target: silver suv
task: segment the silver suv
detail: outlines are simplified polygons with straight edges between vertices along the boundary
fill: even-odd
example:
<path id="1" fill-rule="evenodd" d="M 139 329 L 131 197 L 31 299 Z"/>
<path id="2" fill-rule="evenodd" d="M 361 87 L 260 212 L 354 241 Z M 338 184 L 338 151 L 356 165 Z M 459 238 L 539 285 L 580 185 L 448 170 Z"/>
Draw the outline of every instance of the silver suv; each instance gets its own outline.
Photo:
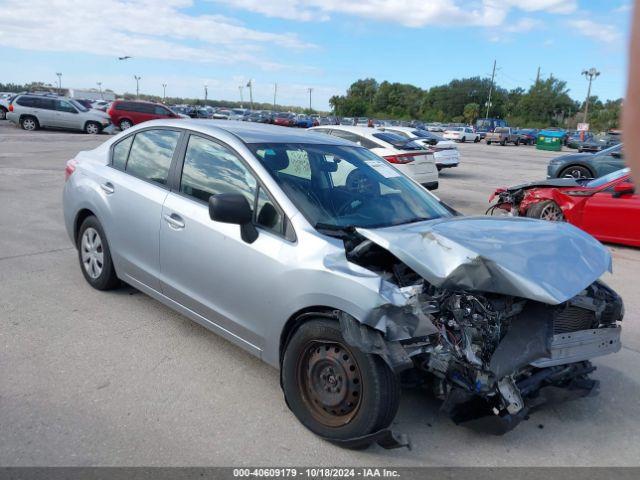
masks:
<path id="1" fill-rule="evenodd" d="M 25 130 L 31 131 L 41 128 L 55 128 L 75 130 L 80 130 L 90 134 L 98 134 L 111 124 L 110 116 L 104 112 L 87 108 L 73 99 L 51 95 L 23 94 L 15 97 L 10 103 L 6 118 L 13 123 L 18 124 Z"/>
<path id="2" fill-rule="evenodd" d="M 402 445 L 405 439 L 387 430 L 398 409 L 401 379 L 425 387 L 444 402 L 444 408 L 456 422 L 488 417 L 503 431 L 513 427 L 546 398 L 586 396 L 595 388 L 590 359 L 620 350 L 621 298 L 598 279 L 612 265 L 608 250 L 590 236 L 569 224 L 521 218 L 462 217 L 389 163 L 360 145 L 332 136 L 256 123 L 192 120 L 155 120 L 130 128 L 91 151 L 82 152 L 67 163 L 63 202 L 67 232 L 77 249 L 80 268 L 89 285 L 101 290 L 116 288 L 122 280 L 280 369 L 286 404 L 309 430 L 342 446 L 359 447 L 375 442 L 388 447 Z"/>

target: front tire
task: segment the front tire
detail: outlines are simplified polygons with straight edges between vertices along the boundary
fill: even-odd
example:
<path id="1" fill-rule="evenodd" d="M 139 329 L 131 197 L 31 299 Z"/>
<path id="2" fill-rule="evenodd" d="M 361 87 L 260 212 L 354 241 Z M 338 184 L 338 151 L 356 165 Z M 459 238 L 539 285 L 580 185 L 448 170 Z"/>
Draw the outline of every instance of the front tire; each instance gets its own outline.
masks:
<path id="1" fill-rule="evenodd" d="M 93 287 L 99 290 L 108 290 L 113 289 L 120 285 L 113 264 L 106 236 L 98 219 L 94 216 L 89 216 L 83 222 L 79 230 L 77 240 L 78 256 L 82 272 L 87 282 Z"/>
<path id="2" fill-rule="evenodd" d="M 578 165 L 574 165 L 566 168 L 562 170 L 558 178 L 572 177 L 578 179 L 584 179 L 593 178 L 592 172 L 586 167 Z"/>
<path id="3" fill-rule="evenodd" d="M 329 440 L 345 440 L 364 436 L 388 427 L 395 416 L 399 405 L 400 387 L 398 379 L 381 357 L 363 352 L 347 344 L 342 336 L 338 322 L 324 319 L 307 321 L 297 329 L 286 348 L 282 365 L 282 385 L 288 406 L 303 425 L 316 434 Z"/>
<path id="4" fill-rule="evenodd" d="M 123 131 L 128 129 L 132 127 L 133 125 L 133 124 L 130 120 L 124 119 L 125 120 L 121 120 L 119 124 L 119 128 Z"/>
<path id="5" fill-rule="evenodd" d="M 547 200 L 532 205 L 527 209 L 526 214 L 527 217 L 550 221 L 565 221 L 564 215 L 559 205 L 555 202 L 551 200 Z"/>

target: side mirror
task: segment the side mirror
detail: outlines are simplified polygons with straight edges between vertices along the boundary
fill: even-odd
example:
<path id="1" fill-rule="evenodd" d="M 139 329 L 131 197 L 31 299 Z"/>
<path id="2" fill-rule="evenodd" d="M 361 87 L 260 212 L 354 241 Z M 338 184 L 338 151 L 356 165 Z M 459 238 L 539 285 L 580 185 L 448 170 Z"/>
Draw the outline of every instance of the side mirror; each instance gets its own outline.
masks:
<path id="1" fill-rule="evenodd" d="M 616 151 L 611 153 L 611 156 L 615 158 L 622 158 L 622 153 L 618 151 Z"/>
<path id="2" fill-rule="evenodd" d="M 628 182 L 624 182 L 617 184 L 614 188 L 613 198 L 618 198 L 624 195 L 631 194 L 635 193 L 635 187 L 632 183 Z"/>
<path id="3" fill-rule="evenodd" d="M 242 194 L 230 193 L 224 193 L 209 196 L 209 215 L 212 220 L 224 223 L 236 224 L 240 226 L 241 238 L 248 243 L 252 243 L 258 238 L 258 232 L 252 222 L 253 214 L 251 207 L 246 197 Z"/>

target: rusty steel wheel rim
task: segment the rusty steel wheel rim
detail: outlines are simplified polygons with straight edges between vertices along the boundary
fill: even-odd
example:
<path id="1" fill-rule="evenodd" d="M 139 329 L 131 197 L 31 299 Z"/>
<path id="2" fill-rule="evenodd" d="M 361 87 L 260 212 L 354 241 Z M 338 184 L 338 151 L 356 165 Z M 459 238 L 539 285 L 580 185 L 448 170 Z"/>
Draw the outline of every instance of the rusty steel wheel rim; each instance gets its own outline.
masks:
<path id="1" fill-rule="evenodd" d="M 314 419 L 329 427 L 336 427 L 348 424 L 355 416 L 359 410 L 362 400 L 362 380 L 360 368 L 350 351 L 342 344 L 335 342 L 318 342 L 314 341 L 307 344 L 303 350 L 298 363 L 298 381 L 304 401 Z"/>

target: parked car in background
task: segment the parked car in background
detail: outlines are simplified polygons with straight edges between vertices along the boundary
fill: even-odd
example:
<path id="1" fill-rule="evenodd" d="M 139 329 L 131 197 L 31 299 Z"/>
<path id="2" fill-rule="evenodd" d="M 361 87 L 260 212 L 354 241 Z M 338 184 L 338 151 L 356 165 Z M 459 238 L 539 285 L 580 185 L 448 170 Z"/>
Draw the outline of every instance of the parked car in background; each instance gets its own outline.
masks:
<path id="1" fill-rule="evenodd" d="M 273 122 L 276 125 L 283 126 L 292 127 L 296 125 L 296 121 L 295 116 L 293 113 L 284 112 L 280 112 L 275 115 Z"/>
<path id="2" fill-rule="evenodd" d="M 80 130 L 90 134 L 98 134 L 111 124 L 111 119 L 106 113 L 85 107 L 73 99 L 51 95 L 22 94 L 12 98 L 7 113 L 7 119 L 13 123 L 18 124 L 25 130 L 31 131 L 41 128 L 53 128 L 75 130 Z"/>
<path id="3" fill-rule="evenodd" d="M 621 169 L 625 167 L 623 148 L 623 144 L 619 144 L 594 154 L 588 153 L 567 154 L 553 158 L 549 163 L 547 169 L 547 178 L 562 178 L 566 177 L 583 178 L 597 178 Z"/>
<path id="4" fill-rule="evenodd" d="M 115 289 L 123 281 L 278 369 L 286 405 L 305 427 L 326 440 L 356 449 L 377 442 L 390 448 L 409 444 L 388 430 L 400 405 L 401 379 L 428 386 L 454 421 L 479 420 L 483 425 L 510 430 L 548 399 L 577 398 L 597 392 L 589 359 L 619 351 L 624 308 L 621 297 L 599 280 L 611 264 L 611 254 L 598 241 L 571 225 L 516 218 L 463 217 L 366 148 L 326 135 L 244 123 L 161 120 L 133 127 L 95 149 L 81 152 L 66 164 L 63 197 L 64 223 L 86 283 L 98 290 Z M 108 297 L 113 309 L 126 309 L 126 294 Z M 239 382 L 228 387 L 238 399 L 247 389 Z M 433 411 L 434 400 L 426 399 L 426 408 Z M 122 348 L 112 348 L 111 355 L 121 355 Z"/>
<path id="5" fill-rule="evenodd" d="M 92 108 L 106 112 L 108 109 L 111 102 L 102 100 L 96 100 L 98 101 L 93 101 L 92 106 Z"/>
<path id="6" fill-rule="evenodd" d="M 527 145 L 535 145 L 537 140 L 538 130 L 536 129 L 521 129 L 514 131 L 518 136 L 521 143 Z"/>
<path id="7" fill-rule="evenodd" d="M 549 180 L 496 190 L 490 201 L 497 199 L 491 209 L 502 209 L 517 215 L 553 221 L 567 221 L 589 233 L 601 241 L 640 247 L 640 198 L 631 179 L 629 168 L 618 170 L 596 179 L 572 178 Z"/>
<path id="8" fill-rule="evenodd" d="M 302 114 L 295 116 L 295 126 L 301 128 L 310 128 L 314 126 L 318 126 L 319 124 L 317 120 L 315 120 L 309 116 Z"/>
<path id="9" fill-rule="evenodd" d="M 94 108 L 94 101 L 86 99 L 80 99 L 74 98 L 73 100 L 78 103 L 84 106 L 85 108 L 90 109 Z"/>
<path id="10" fill-rule="evenodd" d="M 481 139 L 485 138 L 487 134 L 494 131 L 496 127 L 506 127 L 508 126 L 506 121 L 502 119 L 492 118 L 481 118 L 477 120 L 475 126 L 475 131 L 480 135 Z"/>
<path id="11" fill-rule="evenodd" d="M 460 160 L 460 156 L 455 142 L 446 139 L 432 132 L 421 129 L 410 127 L 379 127 L 380 130 L 390 132 L 412 140 L 426 148 L 433 155 L 438 172 L 444 168 L 458 167 Z"/>
<path id="12" fill-rule="evenodd" d="M 509 143 L 511 143 L 517 146 L 520 144 L 520 136 L 516 133 L 509 127 L 496 127 L 493 132 L 488 132 L 485 138 L 487 145 L 491 145 L 493 143 L 498 143 L 503 146 Z"/>
<path id="13" fill-rule="evenodd" d="M 591 142 L 594 138 L 594 134 L 590 132 L 573 131 L 568 133 L 566 143 L 566 147 L 573 149 L 578 149 L 586 142 Z"/>
<path id="14" fill-rule="evenodd" d="M 211 119 L 214 118 L 214 111 L 206 108 L 204 107 L 198 107 L 194 109 L 194 114 L 191 118 L 207 119 Z"/>
<path id="15" fill-rule="evenodd" d="M 231 110 L 229 109 L 216 109 L 211 112 L 211 118 L 215 119 L 228 120 L 232 114 Z"/>
<path id="16" fill-rule="evenodd" d="M 480 141 L 480 135 L 474 131 L 472 127 L 450 127 L 445 130 L 443 134 L 444 139 L 453 140 L 463 143 L 468 141 L 472 141 L 476 143 Z"/>
<path id="17" fill-rule="evenodd" d="M 355 126 L 345 126 L 341 125 L 329 127 L 314 127 L 308 130 L 310 132 L 327 134 L 347 140 L 364 147 L 381 157 L 407 175 L 430 190 L 438 189 L 438 172 L 433 155 L 424 147 L 412 139 L 395 134 L 367 127 Z"/>
<path id="18" fill-rule="evenodd" d="M 251 112 L 246 121 L 252 122 L 261 123 L 272 123 L 273 119 L 271 112 L 263 111 L 258 111 L 254 112 Z"/>
<path id="19" fill-rule="evenodd" d="M 612 133 L 610 132 L 605 134 L 593 136 L 591 140 L 583 142 L 578 146 L 578 152 L 586 152 L 593 153 L 601 151 L 616 145 L 620 144 L 622 140 L 620 133 Z"/>
<path id="20" fill-rule="evenodd" d="M 9 94 L 4 94 L 4 95 L 0 97 L 0 120 L 5 120 L 9 108 L 9 104 L 11 99 L 15 94 L 11 95 Z"/>
<path id="21" fill-rule="evenodd" d="M 247 111 L 247 109 L 241 108 L 233 108 L 235 109 L 231 109 L 231 113 L 228 118 L 229 120 L 233 120 L 242 121 Z"/>
<path id="22" fill-rule="evenodd" d="M 146 121 L 157 119 L 176 118 L 180 118 L 179 115 L 163 105 L 151 102 L 141 101 L 117 100 L 111 103 L 108 113 L 114 125 L 118 126 L 121 130 L 125 130 L 133 126 Z"/>

